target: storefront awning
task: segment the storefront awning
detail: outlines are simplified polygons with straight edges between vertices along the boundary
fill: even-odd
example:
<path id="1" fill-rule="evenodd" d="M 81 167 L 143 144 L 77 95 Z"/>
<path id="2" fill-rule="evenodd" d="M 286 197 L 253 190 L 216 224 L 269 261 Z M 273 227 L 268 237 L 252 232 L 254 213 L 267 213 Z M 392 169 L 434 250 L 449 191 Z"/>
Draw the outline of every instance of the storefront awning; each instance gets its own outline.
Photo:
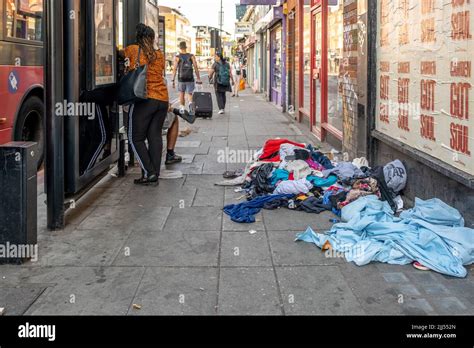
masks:
<path id="1" fill-rule="evenodd" d="M 256 23 L 255 27 L 255 31 L 256 33 L 260 33 L 274 25 L 277 22 L 283 19 L 283 8 L 284 7 L 280 6 L 278 7 L 274 7 L 261 19 Z"/>
<path id="2" fill-rule="evenodd" d="M 244 44 L 244 48 L 247 49 L 255 45 L 256 39 L 255 35 L 250 35 L 252 36 L 249 36 L 246 40 Z"/>

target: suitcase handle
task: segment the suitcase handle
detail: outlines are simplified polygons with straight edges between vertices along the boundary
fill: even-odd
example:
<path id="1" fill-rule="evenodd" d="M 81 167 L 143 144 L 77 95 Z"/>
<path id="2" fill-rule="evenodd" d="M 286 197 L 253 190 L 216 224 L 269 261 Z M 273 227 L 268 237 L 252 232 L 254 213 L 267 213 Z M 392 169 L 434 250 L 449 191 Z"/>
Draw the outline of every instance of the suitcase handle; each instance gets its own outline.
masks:
<path id="1" fill-rule="evenodd" d="M 198 84 L 196 83 L 195 91 L 198 92 L 203 92 L 204 90 L 203 84 L 201 83 L 202 84 Z"/>

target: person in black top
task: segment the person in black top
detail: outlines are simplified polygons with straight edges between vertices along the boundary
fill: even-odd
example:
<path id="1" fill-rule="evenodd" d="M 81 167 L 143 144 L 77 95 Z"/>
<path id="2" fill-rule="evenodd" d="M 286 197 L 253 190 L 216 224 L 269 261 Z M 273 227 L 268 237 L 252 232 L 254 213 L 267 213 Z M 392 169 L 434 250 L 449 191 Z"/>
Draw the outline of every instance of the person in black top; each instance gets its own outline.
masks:
<path id="1" fill-rule="evenodd" d="M 209 78 L 214 85 L 216 96 L 217 101 L 219 109 L 219 114 L 224 114 L 226 105 L 226 92 L 232 92 L 232 87 L 235 83 L 233 76 L 232 69 L 230 65 L 225 59 L 221 53 L 217 53 L 215 56 L 215 62 L 212 67 Z"/>

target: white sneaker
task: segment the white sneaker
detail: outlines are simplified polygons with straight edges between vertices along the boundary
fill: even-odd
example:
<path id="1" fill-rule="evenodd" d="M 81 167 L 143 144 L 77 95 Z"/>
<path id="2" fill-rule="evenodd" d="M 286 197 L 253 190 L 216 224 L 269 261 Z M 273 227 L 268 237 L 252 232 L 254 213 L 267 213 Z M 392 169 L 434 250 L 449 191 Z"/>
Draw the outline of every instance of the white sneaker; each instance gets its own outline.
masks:
<path id="1" fill-rule="evenodd" d="M 221 110 L 217 113 L 220 114 L 224 114 L 225 112 L 225 110 Z"/>

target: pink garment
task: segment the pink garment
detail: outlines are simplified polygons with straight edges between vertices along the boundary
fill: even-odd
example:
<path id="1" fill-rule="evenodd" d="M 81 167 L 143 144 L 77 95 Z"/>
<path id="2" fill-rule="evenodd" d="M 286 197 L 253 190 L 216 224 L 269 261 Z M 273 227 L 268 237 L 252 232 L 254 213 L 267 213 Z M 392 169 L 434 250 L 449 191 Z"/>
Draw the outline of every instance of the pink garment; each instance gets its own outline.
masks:
<path id="1" fill-rule="evenodd" d="M 311 159 L 310 159 L 306 161 L 310 167 L 311 168 L 317 171 L 323 171 L 327 169 L 320 164 Z"/>

